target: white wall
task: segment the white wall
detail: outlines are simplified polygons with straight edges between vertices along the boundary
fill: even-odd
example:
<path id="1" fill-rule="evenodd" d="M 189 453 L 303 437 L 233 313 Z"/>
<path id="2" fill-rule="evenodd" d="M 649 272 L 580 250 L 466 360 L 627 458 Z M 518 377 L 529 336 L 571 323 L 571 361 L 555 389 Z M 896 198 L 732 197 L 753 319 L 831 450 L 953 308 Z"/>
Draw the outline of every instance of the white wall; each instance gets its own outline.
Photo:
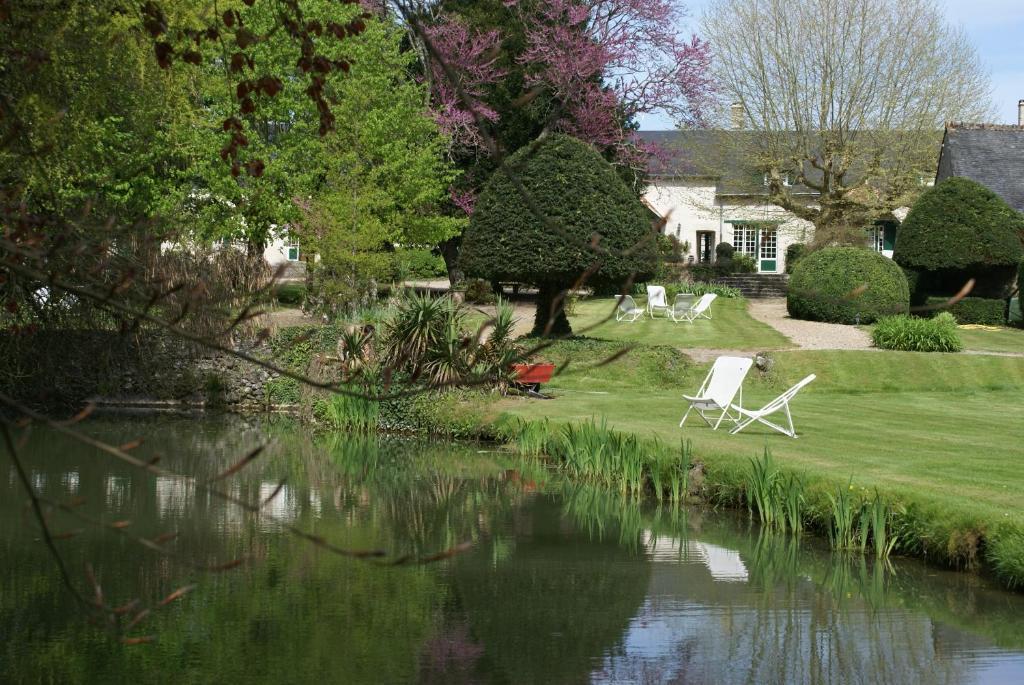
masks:
<path id="1" fill-rule="evenodd" d="M 784 272 L 785 250 L 791 243 L 808 241 L 813 234 L 813 224 L 797 218 L 780 208 L 751 199 L 718 196 L 716 182 L 712 179 L 659 179 L 648 187 L 643 197 L 651 208 L 666 220 L 665 233 L 676 236 L 681 242 L 688 242 L 690 246 L 689 255 L 696 255 L 698 231 L 715 231 L 715 244 L 734 241 L 733 227 L 729 220 L 783 221 L 778 228 L 777 272 Z"/>

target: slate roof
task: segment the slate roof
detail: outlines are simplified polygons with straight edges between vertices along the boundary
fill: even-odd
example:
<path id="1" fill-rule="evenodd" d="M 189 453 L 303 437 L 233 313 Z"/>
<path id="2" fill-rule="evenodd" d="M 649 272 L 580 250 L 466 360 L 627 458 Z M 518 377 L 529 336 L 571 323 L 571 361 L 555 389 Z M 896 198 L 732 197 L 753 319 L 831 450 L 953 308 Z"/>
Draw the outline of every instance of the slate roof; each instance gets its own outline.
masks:
<path id="1" fill-rule="evenodd" d="M 961 124 L 949 124 L 946 128 L 936 178 L 936 183 L 950 177 L 964 177 L 980 183 L 995 192 L 1017 211 L 1024 212 L 1024 126 Z"/>
<path id="2" fill-rule="evenodd" d="M 718 193 L 728 195 L 768 195 L 763 182 L 764 170 L 750 164 L 744 148 L 750 146 L 753 134 L 748 131 L 713 129 L 696 130 L 640 131 L 637 134 L 641 141 L 656 146 L 657 152 L 649 162 L 648 171 L 651 178 L 690 178 L 703 177 L 715 179 Z M 815 194 L 814 190 L 801 186 L 793 186 L 790 191 L 797 194 Z M 809 167 L 804 171 L 811 179 L 818 173 Z"/>

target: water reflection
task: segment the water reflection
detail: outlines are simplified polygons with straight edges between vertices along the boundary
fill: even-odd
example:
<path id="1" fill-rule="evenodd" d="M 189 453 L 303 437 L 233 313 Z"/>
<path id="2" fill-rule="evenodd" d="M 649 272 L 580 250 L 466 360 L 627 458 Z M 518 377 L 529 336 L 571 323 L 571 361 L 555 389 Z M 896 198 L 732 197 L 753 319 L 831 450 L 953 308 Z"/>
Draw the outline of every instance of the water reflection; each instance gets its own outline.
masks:
<path id="1" fill-rule="evenodd" d="M 28 448 L 31 480 L 50 497 L 82 497 L 88 510 L 108 520 L 130 519 L 132 530 L 144 536 L 177 531 L 183 560 L 208 564 L 245 555 L 258 561 L 232 573 L 199 577 L 200 587 L 188 600 L 155 614 L 147 628 L 160 636 L 158 645 L 127 649 L 82 622 L 24 515 L 15 479 L 0 491 L 0 666 L 5 682 L 164 682 L 171 672 L 185 682 L 492 682 L 901 683 L 1024 682 L 1024 598 L 992 589 L 981 579 L 904 562 L 888 567 L 860 556 L 835 556 L 807 541 L 761 534 L 742 517 L 645 506 L 594 489 L 563 487 L 537 465 L 443 445 L 356 441 L 343 437 L 315 440 L 289 428 L 165 420 L 141 424 L 93 423 L 90 429 L 118 444 L 148 435 L 136 454 L 144 459 L 163 452 L 162 465 L 189 476 L 150 478 L 56 436 L 37 432 Z M 187 565 L 130 548 L 121 539 L 94 530 L 62 547 L 73 570 L 92 562 L 113 602 L 139 597 L 151 603 L 194 575 Z M 471 551 L 436 565 L 386 568 L 325 553 L 283 533 L 282 523 L 296 524 L 342 547 L 383 549 L 393 556 L 428 554 L 469 539 Z M 269 436 L 275 441 L 258 463 L 226 485 L 233 497 L 268 503 L 255 518 L 198 487 Z"/>

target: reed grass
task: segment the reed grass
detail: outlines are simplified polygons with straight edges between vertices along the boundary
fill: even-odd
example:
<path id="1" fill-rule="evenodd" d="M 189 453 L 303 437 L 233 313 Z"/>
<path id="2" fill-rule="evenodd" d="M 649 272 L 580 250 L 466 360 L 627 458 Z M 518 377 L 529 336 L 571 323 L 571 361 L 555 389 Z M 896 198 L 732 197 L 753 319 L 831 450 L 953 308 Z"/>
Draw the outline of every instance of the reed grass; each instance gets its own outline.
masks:
<path id="1" fill-rule="evenodd" d="M 799 533 L 804 527 L 805 482 L 803 477 L 795 473 L 783 474 L 774 463 L 770 450 L 766 447 L 760 460 L 755 458 L 750 460 L 751 468 L 747 476 L 745 487 L 747 503 L 752 514 L 756 512 L 761 523 L 769 529 Z"/>

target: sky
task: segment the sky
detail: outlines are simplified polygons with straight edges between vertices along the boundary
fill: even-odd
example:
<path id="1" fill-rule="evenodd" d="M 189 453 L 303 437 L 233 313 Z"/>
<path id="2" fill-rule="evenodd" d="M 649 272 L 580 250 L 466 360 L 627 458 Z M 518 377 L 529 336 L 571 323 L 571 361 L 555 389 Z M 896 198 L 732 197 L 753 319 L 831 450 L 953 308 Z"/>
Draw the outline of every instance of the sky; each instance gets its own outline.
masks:
<path id="1" fill-rule="evenodd" d="M 963 27 L 974 44 L 981 58 L 991 75 L 993 104 L 996 112 L 992 123 L 1018 124 L 1018 101 L 1024 98 L 1024 0 L 936 0 L 945 5 L 947 18 L 954 25 Z M 673 128 L 671 120 L 663 115 L 654 114 L 640 117 L 641 128 L 645 130 L 661 130 Z M 685 0 L 691 16 L 691 31 L 695 29 L 695 20 L 711 0 Z"/>

